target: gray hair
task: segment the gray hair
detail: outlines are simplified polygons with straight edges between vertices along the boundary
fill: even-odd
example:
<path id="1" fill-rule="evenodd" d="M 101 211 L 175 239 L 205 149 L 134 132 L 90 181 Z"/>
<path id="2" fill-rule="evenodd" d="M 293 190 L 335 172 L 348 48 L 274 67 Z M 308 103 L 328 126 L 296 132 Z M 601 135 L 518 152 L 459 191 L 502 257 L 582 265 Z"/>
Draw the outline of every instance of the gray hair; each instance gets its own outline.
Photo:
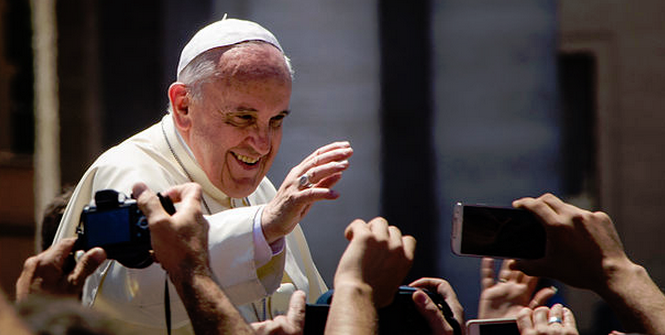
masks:
<path id="1" fill-rule="evenodd" d="M 210 82 L 219 76 L 217 63 L 222 53 L 234 47 L 235 45 L 221 47 L 212 49 L 205 52 L 193 59 L 178 75 L 178 80 L 187 86 L 193 99 L 200 99 L 203 85 Z M 284 53 L 284 60 L 292 80 L 295 74 L 289 58 Z M 247 41 L 241 43 L 263 43 L 270 44 L 262 41 Z M 172 107 L 169 103 L 168 112 L 172 112 Z"/>

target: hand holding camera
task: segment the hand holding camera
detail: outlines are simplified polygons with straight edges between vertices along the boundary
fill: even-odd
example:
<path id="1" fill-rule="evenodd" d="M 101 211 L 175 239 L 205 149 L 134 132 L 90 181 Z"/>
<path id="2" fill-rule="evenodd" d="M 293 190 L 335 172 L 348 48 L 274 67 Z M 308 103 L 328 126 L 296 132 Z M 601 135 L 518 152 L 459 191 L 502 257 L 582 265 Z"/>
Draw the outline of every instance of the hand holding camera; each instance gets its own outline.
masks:
<path id="1" fill-rule="evenodd" d="M 106 189 L 95 192 L 95 205 L 86 206 L 82 211 L 80 224 L 77 229 L 78 238 L 75 249 L 88 250 L 95 247 L 102 247 L 106 252 L 107 258 L 116 260 L 123 265 L 130 268 L 145 268 L 153 263 L 151 239 L 147 219 L 138 207 L 136 200 L 128 198 L 115 190 Z M 161 204 L 170 215 L 176 212 L 171 199 L 158 194 Z"/>

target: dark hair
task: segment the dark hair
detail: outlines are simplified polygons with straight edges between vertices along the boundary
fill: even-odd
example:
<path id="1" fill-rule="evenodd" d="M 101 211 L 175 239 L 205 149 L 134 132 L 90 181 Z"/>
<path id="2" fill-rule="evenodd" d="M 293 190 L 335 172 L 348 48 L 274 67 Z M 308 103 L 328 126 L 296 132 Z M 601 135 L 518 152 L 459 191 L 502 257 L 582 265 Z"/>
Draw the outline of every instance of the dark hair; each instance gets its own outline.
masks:
<path id="1" fill-rule="evenodd" d="M 43 251 L 49 248 L 52 243 L 66 207 L 72 195 L 74 187 L 70 186 L 65 186 L 62 191 L 62 193 L 57 196 L 48 203 L 44 211 L 42 220 L 41 231 L 41 246 Z"/>
<path id="2" fill-rule="evenodd" d="M 27 326 L 34 334 L 43 335 L 116 335 L 121 333 L 113 324 L 111 320 L 103 315 L 89 308 L 83 307 L 79 301 L 75 299 L 41 295 L 32 295 L 27 299 L 22 301 L 17 304 L 17 312 Z"/>

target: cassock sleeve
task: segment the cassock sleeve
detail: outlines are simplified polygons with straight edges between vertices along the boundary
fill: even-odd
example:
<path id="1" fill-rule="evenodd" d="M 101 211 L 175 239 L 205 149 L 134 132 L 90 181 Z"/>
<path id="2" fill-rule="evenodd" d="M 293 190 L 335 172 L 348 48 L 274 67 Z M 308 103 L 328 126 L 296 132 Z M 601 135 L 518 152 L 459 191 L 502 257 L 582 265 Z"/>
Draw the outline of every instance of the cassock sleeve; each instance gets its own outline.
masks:
<path id="1" fill-rule="evenodd" d="M 209 240 L 211 265 L 224 291 L 236 305 L 244 304 L 261 299 L 273 291 L 279 286 L 283 272 L 284 262 L 284 253 L 275 256 L 265 265 L 256 270 L 254 259 L 253 228 L 254 216 L 260 207 L 254 206 L 228 210 L 206 217 L 210 224 Z M 84 304 L 101 308 L 111 316 L 133 324 L 151 327 L 165 327 L 164 295 L 164 287 L 167 276 L 159 264 L 154 264 L 144 269 L 129 269 L 114 261 L 106 261 L 86 282 L 82 298 Z M 124 159 L 135 162 L 147 159 L 136 152 L 114 152 L 111 156 L 106 153 L 86 173 L 76 189 L 65 212 L 54 241 L 74 235 L 83 207 L 90 202 L 97 190 L 108 188 L 114 189 L 129 195 L 134 184 L 140 181 L 146 183 L 152 190 L 159 191 L 188 181 L 155 164 L 124 166 L 118 160 Z M 170 293 L 172 326 L 176 328 L 186 325 L 189 319 L 182 303 L 172 285 L 170 285 Z"/>

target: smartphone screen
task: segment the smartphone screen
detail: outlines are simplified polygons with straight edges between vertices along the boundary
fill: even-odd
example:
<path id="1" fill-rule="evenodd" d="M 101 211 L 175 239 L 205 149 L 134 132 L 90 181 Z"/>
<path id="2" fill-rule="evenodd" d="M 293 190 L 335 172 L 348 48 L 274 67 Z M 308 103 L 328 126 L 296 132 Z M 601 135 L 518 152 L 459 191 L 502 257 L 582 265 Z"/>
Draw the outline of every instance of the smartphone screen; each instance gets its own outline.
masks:
<path id="1" fill-rule="evenodd" d="M 511 208 L 457 204 L 455 210 L 453 237 L 457 245 L 454 251 L 459 254 L 466 255 L 488 256 L 506 258 L 529 259 L 536 259 L 544 256 L 546 240 L 544 228 L 534 215 L 527 210 Z"/>

